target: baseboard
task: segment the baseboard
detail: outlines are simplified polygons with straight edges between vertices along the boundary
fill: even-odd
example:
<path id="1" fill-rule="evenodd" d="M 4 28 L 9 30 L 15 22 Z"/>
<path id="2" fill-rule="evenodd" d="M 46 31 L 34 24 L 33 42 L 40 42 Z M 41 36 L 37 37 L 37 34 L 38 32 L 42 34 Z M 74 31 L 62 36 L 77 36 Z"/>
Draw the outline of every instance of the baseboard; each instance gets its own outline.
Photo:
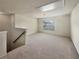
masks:
<path id="1" fill-rule="evenodd" d="M 7 53 L 1 56 L 0 57 L 1 58 L 5 57 L 7 54 Z"/>
<path id="2" fill-rule="evenodd" d="M 43 33 L 56 36 L 65 37 L 71 39 L 71 37 L 70 36 L 66 36 L 62 35 L 54 34 L 44 32 L 40 32 L 38 33 Z"/>

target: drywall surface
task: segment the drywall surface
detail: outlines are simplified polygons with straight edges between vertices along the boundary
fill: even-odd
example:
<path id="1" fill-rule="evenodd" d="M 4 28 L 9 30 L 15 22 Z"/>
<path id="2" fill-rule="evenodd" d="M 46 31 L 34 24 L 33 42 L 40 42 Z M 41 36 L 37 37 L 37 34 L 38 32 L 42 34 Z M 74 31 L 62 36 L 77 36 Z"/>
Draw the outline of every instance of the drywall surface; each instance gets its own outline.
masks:
<path id="1" fill-rule="evenodd" d="M 29 35 L 33 33 L 37 32 L 37 20 L 36 19 L 26 15 L 21 15 L 23 14 L 19 15 L 15 15 L 15 27 L 20 28 L 25 28 L 27 31 L 27 35 Z"/>
<path id="2" fill-rule="evenodd" d="M 41 12 L 35 13 L 34 12 L 33 17 L 39 18 L 48 17 L 60 16 L 58 15 L 70 14 L 71 13 L 73 9 L 79 1 L 79 0 L 64 0 L 64 8 L 60 8 L 49 12 Z"/>
<path id="3" fill-rule="evenodd" d="M 51 34 L 63 36 L 70 37 L 70 15 L 62 15 L 64 16 L 51 17 L 51 18 L 55 23 L 55 30 L 50 31 L 46 30 L 43 29 L 42 24 L 42 19 L 39 19 L 39 31 L 47 33 L 51 33 Z"/>
<path id="4" fill-rule="evenodd" d="M 6 55 L 7 53 L 7 46 L 6 48 L 7 44 L 6 46 L 7 38 L 7 31 L 4 31 L 0 32 L 0 57 L 2 57 Z"/>
<path id="5" fill-rule="evenodd" d="M 71 16 L 71 28 L 72 40 L 78 52 L 79 55 L 79 2 L 78 4 L 73 10 Z"/>
<path id="6" fill-rule="evenodd" d="M 14 40 L 16 40 L 16 38 L 25 30 L 21 29 L 16 29 L 15 26 L 15 15 L 13 14 L 14 15 L 2 14 L 0 16 L 0 31 L 8 31 L 7 36 L 7 50 L 8 52 L 11 51 L 14 44 L 13 43 Z"/>
<path id="7" fill-rule="evenodd" d="M 11 21 L 12 23 L 11 19 L 11 15 L 5 14 L 1 14 L 0 17 L 0 31 L 8 31 L 7 36 L 7 51 L 11 46 L 10 47 L 11 43 L 10 45 L 11 38 L 11 25 L 12 27 Z"/>
<path id="8" fill-rule="evenodd" d="M 79 0 L 64 0 L 64 5 L 65 5 L 63 9 L 61 9 L 61 8 L 51 12 L 46 13 L 42 12 L 39 12 L 41 11 L 37 8 L 35 8 L 51 2 L 56 1 L 58 0 L 28 0 L 30 1 L 24 0 L 20 0 L 22 1 L 16 0 L 18 1 L 14 0 L 10 0 L 4 1 L 5 0 L 0 0 L 0 11 L 4 11 L 4 10 L 8 12 L 21 14 L 25 14 L 29 13 L 33 16 L 37 18 L 39 17 L 43 17 L 56 16 L 63 14 L 67 13 L 65 14 L 67 14 L 71 12 L 74 7 L 79 1 Z M 44 15 L 45 14 L 47 15 Z"/>
<path id="9" fill-rule="evenodd" d="M 10 15 L 0 15 L 0 31 L 5 31 L 10 29 L 11 25 L 11 20 Z"/>

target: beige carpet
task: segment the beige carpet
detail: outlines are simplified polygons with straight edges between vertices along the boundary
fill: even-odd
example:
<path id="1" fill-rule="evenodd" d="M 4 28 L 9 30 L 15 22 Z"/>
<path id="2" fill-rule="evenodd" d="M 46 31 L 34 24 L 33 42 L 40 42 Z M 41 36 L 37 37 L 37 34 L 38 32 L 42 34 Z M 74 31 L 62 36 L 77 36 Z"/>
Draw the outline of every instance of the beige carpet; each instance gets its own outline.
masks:
<path id="1" fill-rule="evenodd" d="M 79 57 L 75 49 L 71 40 L 67 38 L 63 37 L 55 36 L 42 33 L 37 33 L 39 34 L 32 35 L 28 37 L 27 41 L 27 45 L 16 49 L 9 53 L 7 54 L 9 55 L 4 56 L 6 57 L 0 58 L 1 59 L 79 59 Z"/>

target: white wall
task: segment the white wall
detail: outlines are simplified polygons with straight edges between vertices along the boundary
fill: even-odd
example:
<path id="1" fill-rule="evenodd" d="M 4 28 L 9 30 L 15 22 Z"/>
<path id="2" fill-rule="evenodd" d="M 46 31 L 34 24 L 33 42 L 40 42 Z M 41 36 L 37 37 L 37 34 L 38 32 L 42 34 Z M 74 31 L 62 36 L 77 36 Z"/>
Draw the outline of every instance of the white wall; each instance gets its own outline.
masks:
<path id="1" fill-rule="evenodd" d="M 25 30 L 21 29 L 15 29 L 15 15 L 13 14 L 0 14 L 0 31 L 8 31 L 7 36 L 7 50 L 8 52 L 12 50 L 12 47 L 15 47 L 13 45 L 13 41 Z"/>
<path id="2" fill-rule="evenodd" d="M 72 12 L 71 17 L 71 28 L 72 40 L 79 54 L 79 3 L 74 9 Z"/>
<path id="3" fill-rule="evenodd" d="M 22 15 L 15 15 L 15 26 L 19 28 L 23 28 L 27 29 L 27 34 L 29 35 L 33 33 L 36 33 L 37 31 L 37 19 L 31 17 L 31 16 L 24 15 L 20 14 Z"/>
<path id="4" fill-rule="evenodd" d="M 75 6 L 76 6 L 79 1 L 79 0 L 64 0 L 65 4 L 64 12 L 67 14 L 70 14 Z"/>
<path id="5" fill-rule="evenodd" d="M 39 18 L 48 17 L 52 17 L 62 15 L 66 14 L 70 14 L 71 13 L 73 9 L 79 1 L 79 0 L 64 0 L 64 8 L 60 8 L 49 12 L 43 12 L 33 13 L 33 17 Z"/>
<path id="6" fill-rule="evenodd" d="M 41 23 L 42 19 L 38 19 L 41 21 L 39 21 L 40 23 L 39 28 L 40 26 L 39 30 L 40 29 L 39 31 L 47 33 L 50 33 L 56 35 L 63 36 L 70 37 L 70 15 L 62 15 L 64 16 L 51 17 L 53 21 L 54 19 L 55 23 L 55 29 L 56 30 L 52 31 L 43 30 Z"/>
<path id="7" fill-rule="evenodd" d="M 10 15 L 6 15 L 2 14 L 1 16 L 0 14 L 0 31 L 5 31 L 10 29 L 11 25 L 11 16 Z"/>
<path id="8" fill-rule="evenodd" d="M 4 31 L 0 32 L 0 57 L 2 57 L 6 55 L 7 53 L 7 44 L 6 46 L 7 38 L 7 31 Z"/>
<path id="9" fill-rule="evenodd" d="M 8 31 L 7 38 L 7 50 L 11 49 L 10 48 L 10 44 L 11 46 L 10 41 L 11 43 L 11 38 L 12 38 L 10 33 L 12 24 L 10 23 L 12 22 L 11 19 L 11 15 L 7 14 L 0 14 L 0 31 Z"/>

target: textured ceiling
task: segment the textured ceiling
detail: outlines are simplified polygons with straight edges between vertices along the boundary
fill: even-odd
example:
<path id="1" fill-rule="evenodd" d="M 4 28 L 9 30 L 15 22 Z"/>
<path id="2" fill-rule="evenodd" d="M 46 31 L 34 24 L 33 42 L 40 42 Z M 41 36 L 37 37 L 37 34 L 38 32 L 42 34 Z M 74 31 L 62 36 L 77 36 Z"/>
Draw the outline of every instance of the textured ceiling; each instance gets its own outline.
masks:
<path id="1" fill-rule="evenodd" d="M 36 8 L 40 6 L 51 2 L 55 2 L 57 0 L 0 0 L 0 10 L 2 11 L 6 11 L 18 13 L 27 13 L 31 12 L 36 11 Z"/>
<path id="2" fill-rule="evenodd" d="M 37 7 L 47 4 L 51 2 L 55 2 L 59 0 L 0 0 L 0 11 L 11 12 L 11 13 L 22 14 L 29 14 L 36 17 L 41 17 L 45 16 L 48 17 L 46 16 L 59 15 L 65 13 L 70 14 L 68 13 L 72 13 L 71 12 L 75 6 L 79 1 L 79 0 L 64 0 L 65 5 L 63 9 L 57 9 L 50 12 L 41 12 Z"/>

